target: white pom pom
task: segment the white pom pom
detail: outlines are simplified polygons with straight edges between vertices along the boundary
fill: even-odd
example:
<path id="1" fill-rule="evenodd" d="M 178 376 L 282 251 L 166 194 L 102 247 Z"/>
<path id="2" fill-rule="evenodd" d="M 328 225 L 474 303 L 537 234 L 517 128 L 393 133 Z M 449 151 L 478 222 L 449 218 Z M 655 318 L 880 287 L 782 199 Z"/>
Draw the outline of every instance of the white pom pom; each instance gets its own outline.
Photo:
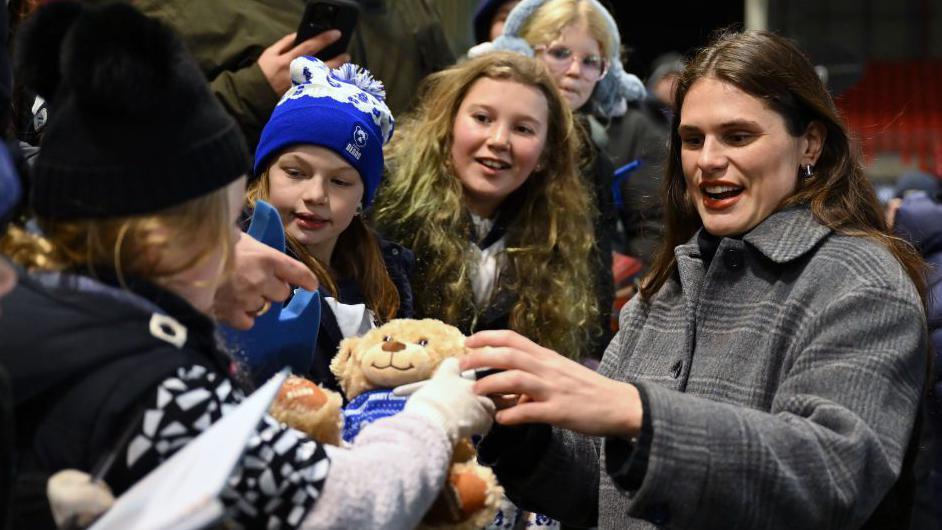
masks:
<path id="1" fill-rule="evenodd" d="M 375 79 L 369 70 L 352 63 L 347 63 L 338 68 L 334 69 L 332 72 L 334 79 L 352 84 L 356 86 L 365 92 L 372 95 L 381 101 L 385 101 L 386 93 L 384 85 L 380 80 Z"/>

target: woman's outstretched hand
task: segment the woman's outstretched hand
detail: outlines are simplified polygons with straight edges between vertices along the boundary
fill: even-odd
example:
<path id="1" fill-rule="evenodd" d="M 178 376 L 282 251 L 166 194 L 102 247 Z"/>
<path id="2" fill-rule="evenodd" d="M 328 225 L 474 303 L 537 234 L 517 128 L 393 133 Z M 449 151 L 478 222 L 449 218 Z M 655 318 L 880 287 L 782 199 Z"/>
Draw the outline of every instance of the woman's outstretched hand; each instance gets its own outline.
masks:
<path id="1" fill-rule="evenodd" d="M 634 437 L 639 433 L 642 420 L 642 408 L 638 390 L 631 384 L 615 381 L 539 345 L 512 331 L 483 331 L 466 339 L 466 346 L 472 351 L 461 362 L 461 370 L 488 367 L 505 370 L 475 382 L 474 391 L 480 395 L 519 395 L 516 403 L 497 412 L 496 419 L 500 424 L 546 423 L 589 435 Z"/>

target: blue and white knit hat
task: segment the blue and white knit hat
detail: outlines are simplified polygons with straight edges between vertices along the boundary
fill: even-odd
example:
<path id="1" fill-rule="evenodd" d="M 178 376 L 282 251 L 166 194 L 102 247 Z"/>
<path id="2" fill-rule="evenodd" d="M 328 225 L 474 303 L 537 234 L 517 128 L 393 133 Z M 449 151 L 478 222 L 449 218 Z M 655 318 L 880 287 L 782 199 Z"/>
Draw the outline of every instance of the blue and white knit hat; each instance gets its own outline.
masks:
<path id="1" fill-rule="evenodd" d="M 621 45 L 619 32 L 614 19 L 605 7 L 597 0 L 588 0 L 605 17 L 612 40 L 610 47 L 611 53 L 607 60 L 610 66 L 606 75 L 597 85 L 589 102 L 592 112 L 604 117 L 623 115 L 626 111 L 626 102 L 642 100 L 646 94 L 644 85 L 638 77 L 625 71 L 620 58 Z M 492 42 L 475 46 L 468 54 L 473 57 L 492 51 L 505 50 L 519 53 L 533 57 L 534 51 L 528 42 L 520 37 L 520 31 L 528 20 L 547 0 L 522 0 L 510 13 L 505 23 L 502 35 Z"/>
<path id="2" fill-rule="evenodd" d="M 293 86 L 285 93 L 262 132 L 255 156 L 254 172 L 257 177 L 264 171 L 277 153 L 290 146 L 302 144 L 323 146 L 337 153 L 359 172 L 364 184 L 363 206 L 369 206 L 382 177 L 384 163 L 383 147 L 392 136 L 395 123 L 391 112 L 385 102 L 385 90 L 381 81 L 375 80 L 367 70 L 350 63 L 333 70 L 315 57 L 300 57 L 292 61 L 290 68 Z"/>

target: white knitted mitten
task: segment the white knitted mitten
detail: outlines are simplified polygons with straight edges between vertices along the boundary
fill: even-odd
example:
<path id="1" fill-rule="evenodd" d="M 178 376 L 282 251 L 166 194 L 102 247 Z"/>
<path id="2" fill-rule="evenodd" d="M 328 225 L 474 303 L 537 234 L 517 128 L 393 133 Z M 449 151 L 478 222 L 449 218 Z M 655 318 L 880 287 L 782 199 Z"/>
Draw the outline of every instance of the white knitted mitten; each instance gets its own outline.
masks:
<path id="1" fill-rule="evenodd" d="M 458 359 L 450 358 L 443 361 L 427 384 L 410 397 L 403 411 L 410 411 L 423 416 L 442 426 L 452 444 L 463 438 L 486 432 L 492 424 L 495 407 L 490 399 L 474 394 L 472 390 L 473 382 L 461 377 Z"/>

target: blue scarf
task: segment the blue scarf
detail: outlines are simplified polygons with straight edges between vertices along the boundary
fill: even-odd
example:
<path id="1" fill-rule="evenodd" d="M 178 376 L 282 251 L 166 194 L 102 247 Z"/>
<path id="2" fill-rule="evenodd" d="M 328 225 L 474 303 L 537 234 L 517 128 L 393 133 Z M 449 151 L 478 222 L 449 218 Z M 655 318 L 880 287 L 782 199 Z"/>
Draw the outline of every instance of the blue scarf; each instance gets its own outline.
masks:
<path id="1" fill-rule="evenodd" d="M 397 414 L 402 411 L 408 398 L 407 396 L 396 396 L 391 389 L 380 389 L 369 391 L 359 395 L 349 402 L 343 411 L 344 424 L 342 436 L 345 442 L 351 442 L 365 426 L 379 419 Z"/>

